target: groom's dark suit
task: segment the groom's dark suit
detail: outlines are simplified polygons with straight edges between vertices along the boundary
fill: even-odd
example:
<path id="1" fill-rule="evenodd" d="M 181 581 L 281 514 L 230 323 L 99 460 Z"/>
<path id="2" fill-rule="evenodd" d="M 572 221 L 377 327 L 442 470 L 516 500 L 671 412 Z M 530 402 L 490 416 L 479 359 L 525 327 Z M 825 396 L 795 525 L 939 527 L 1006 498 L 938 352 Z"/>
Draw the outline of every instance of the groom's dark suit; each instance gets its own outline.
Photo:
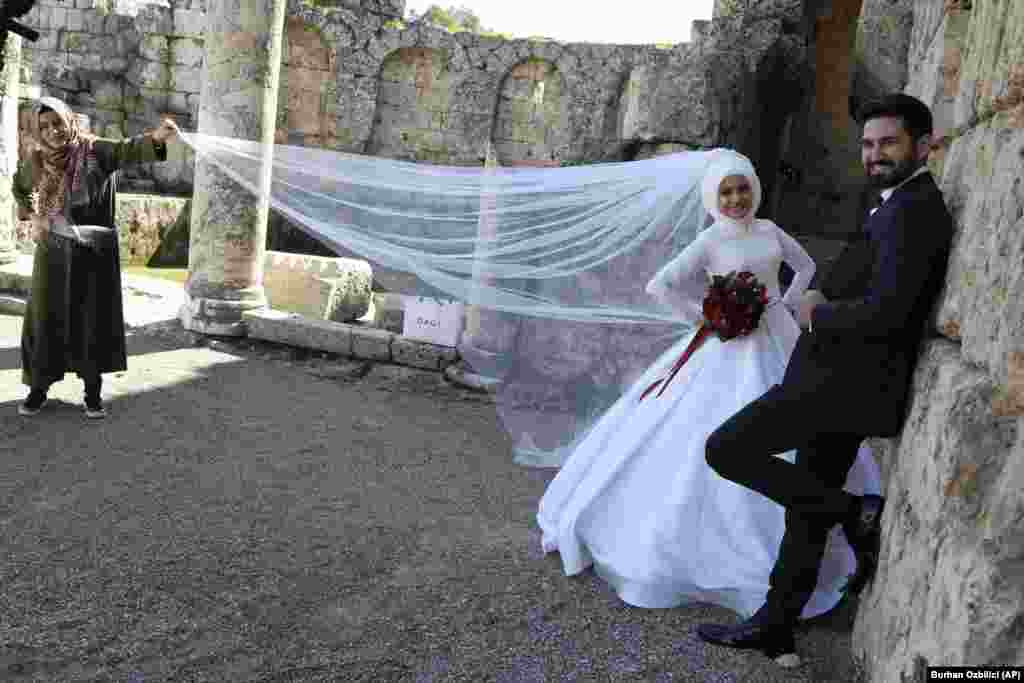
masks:
<path id="1" fill-rule="evenodd" d="M 913 369 L 929 315 L 943 286 L 953 229 L 951 218 L 932 176 L 925 172 L 905 182 L 864 224 L 863 232 L 842 253 L 820 288 L 829 302 L 815 307 L 810 331 L 801 334 L 782 381 L 723 424 L 707 440 L 707 461 L 720 475 L 759 492 L 786 507 L 786 532 L 772 576 L 767 608 L 779 622 L 794 623 L 814 589 L 828 531 L 847 516 L 853 498 L 841 490 L 864 436 L 896 436 L 904 419 Z M 773 455 L 797 449 L 796 465 Z"/>

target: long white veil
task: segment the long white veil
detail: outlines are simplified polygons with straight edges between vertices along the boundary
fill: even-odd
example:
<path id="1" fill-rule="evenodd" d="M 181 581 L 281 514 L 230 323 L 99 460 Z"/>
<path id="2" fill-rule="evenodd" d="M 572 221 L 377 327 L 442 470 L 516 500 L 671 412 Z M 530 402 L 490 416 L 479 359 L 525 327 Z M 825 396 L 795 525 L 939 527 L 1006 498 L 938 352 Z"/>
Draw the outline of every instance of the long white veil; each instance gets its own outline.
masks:
<path id="1" fill-rule="evenodd" d="M 474 306 L 460 352 L 477 373 L 499 379 L 496 405 L 515 444 L 517 461 L 528 465 L 559 466 L 573 444 L 658 355 L 690 327 L 643 291 L 657 270 L 695 238 L 707 219 L 701 196 L 701 182 L 715 151 L 683 152 L 640 161 L 554 168 L 450 167 L 411 163 L 304 147 L 274 145 L 270 207 L 340 253 L 357 255 L 371 262 L 376 280 L 397 293 L 454 299 Z M 263 163 L 261 143 L 197 134 L 180 135 L 203 161 L 214 164 L 250 192 L 259 192 Z"/>

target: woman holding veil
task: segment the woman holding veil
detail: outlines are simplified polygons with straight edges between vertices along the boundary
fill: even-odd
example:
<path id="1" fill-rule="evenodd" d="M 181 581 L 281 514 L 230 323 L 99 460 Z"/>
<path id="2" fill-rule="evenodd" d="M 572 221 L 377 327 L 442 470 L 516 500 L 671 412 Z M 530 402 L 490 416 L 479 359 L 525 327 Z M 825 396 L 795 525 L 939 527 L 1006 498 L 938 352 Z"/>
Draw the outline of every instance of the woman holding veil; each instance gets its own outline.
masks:
<path id="1" fill-rule="evenodd" d="M 750 161 L 735 152 L 720 150 L 713 159 L 701 185 L 704 207 L 715 221 L 649 282 L 647 291 L 689 322 L 699 322 L 709 275 L 747 270 L 768 288 L 769 303 L 757 327 L 750 335 L 723 341 L 710 335 L 666 385 L 665 380 L 696 331 L 667 350 L 578 442 L 540 502 L 538 516 L 545 552 L 559 551 L 566 575 L 578 574 L 591 564 L 628 604 L 651 608 L 673 607 L 690 602 L 712 602 L 749 617 L 763 603 L 784 529 L 784 510 L 774 502 L 718 476 L 704 462 L 706 436 L 736 411 L 780 381 L 800 331 L 788 307 L 796 305 L 814 274 L 815 264 L 801 246 L 772 222 L 754 218 L 761 199 L 761 185 Z M 833 609 L 855 567 L 854 556 L 837 527 L 826 552 L 817 591 L 804 612 L 805 618 Z M 878 491 L 878 471 L 869 451 L 863 446 L 846 486 L 855 493 Z M 796 277 L 781 297 L 777 274 L 783 260 L 793 268 Z M 644 391 L 661 378 L 657 392 Z M 793 461 L 794 452 L 779 456 Z"/>
<path id="2" fill-rule="evenodd" d="M 18 411 L 22 416 L 36 415 L 46 402 L 49 387 L 70 372 L 78 374 L 85 384 L 85 416 L 100 419 L 107 414 L 101 400 L 102 374 L 126 369 L 126 352 L 117 237 L 114 224 L 115 172 L 127 165 L 166 160 L 166 143 L 178 133 L 177 125 L 167 119 L 151 134 L 118 141 L 98 138 L 80 129 L 79 119 L 62 100 L 43 96 L 35 107 L 33 136 L 36 148 L 28 158 L 20 159 L 12 188 L 21 218 L 31 220 L 36 247 L 33 264 L 31 292 L 23 326 L 21 345 L 23 383 L 31 389 Z"/>

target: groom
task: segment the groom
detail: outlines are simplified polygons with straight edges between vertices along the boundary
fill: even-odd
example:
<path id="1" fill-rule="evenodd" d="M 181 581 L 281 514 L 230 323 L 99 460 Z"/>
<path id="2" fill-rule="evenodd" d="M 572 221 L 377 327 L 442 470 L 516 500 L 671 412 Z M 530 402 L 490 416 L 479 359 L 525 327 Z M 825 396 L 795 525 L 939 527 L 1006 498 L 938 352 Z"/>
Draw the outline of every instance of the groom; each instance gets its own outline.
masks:
<path id="1" fill-rule="evenodd" d="M 721 476 L 763 494 L 786 508 L 786 528 L 764 606 L 750 619 L 737 625 L 701 624 L 696 631 L 704 641 L 728 647 L 759 650 L 786 667 L 797 665 L 793 629 L 815 587 L 828 533 L 839 523 L 857 556 L 858 568 L 848 589 L 856 594 L 871 577 L 878 559 L 883 499 L 877 496 L 853 496 L 842 489 L 863 438 L 897 436 L 904 417 L 914 365 L 929 316 L 944 282 L 953 227 L 941 194 L 927 168 L 933 119 L 927 106 L 909 95 L 893 94 L 865 106 L 858 117 L 862 124 L 862 161 L 870 184 L 881 191 L 881 205 L 866 216 L 862 233 L 844 250 L 819 291 L 808 291 L 798 309 L 798 321 L 805 330 L 799 338 L 782 381 L 725 422 L 707 439 L 706 461 Z M 796 449 L 795 465 L 773 456 Z"/>

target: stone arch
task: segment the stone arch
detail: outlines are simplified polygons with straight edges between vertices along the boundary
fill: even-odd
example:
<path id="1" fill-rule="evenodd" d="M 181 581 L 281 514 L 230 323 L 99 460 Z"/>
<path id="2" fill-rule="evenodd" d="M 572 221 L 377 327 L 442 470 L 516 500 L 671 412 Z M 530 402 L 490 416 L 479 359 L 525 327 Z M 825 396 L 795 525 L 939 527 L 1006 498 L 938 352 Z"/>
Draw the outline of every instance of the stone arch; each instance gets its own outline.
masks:
<path id="1" fill-rule="evenodd" d="M 555 64 L 543 59 L 532 57 L 513 66 L 503 79 L 499 92 L 491 139 L 498 162 L 504 166 L 523 161 L 556 161 L 566 145 L 567 130 L 564 82 Z"/>
<path id="2" fill-rule="evenodd" d="M 336 117 L 335 76 L 334 72 L 335 54 L 330 42 L 324 37 L 319 29 L 297 17 L 290 17 L 286 20 L 284 47 L 279 94 L 277 142 L 327 148 L 338 148 Z"/>
<path id="3" fill-rule="evenodd" d="M 447 52 L 443 49 L 407 47 L 397 49 L 386 56 L 381 67 L 376 109 L 371 134 L 366 150 L 367 154 L 398 159 L 444 163 L 451 161 L 451 152 L 458 138 L 452 130 L 450 116 L 452 79 Z"/>

